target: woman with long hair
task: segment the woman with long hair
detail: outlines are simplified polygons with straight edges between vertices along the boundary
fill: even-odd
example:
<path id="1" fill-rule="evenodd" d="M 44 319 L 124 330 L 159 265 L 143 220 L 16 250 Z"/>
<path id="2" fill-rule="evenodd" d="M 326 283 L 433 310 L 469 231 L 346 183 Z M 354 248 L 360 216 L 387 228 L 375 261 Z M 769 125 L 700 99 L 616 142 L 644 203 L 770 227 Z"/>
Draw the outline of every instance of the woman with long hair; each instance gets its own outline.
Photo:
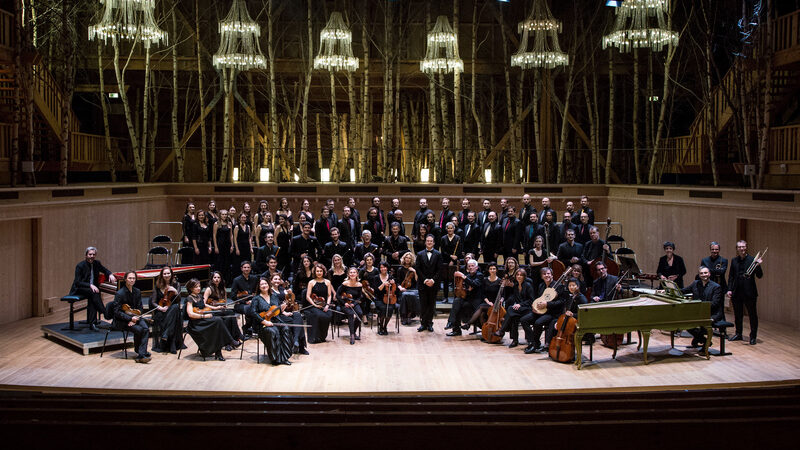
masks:
<path id="1" fill-rule="evenodd" d="M 224 361 L 222 354 L 222 348 L 228 345 L 238 345 L 230 334 L 221 317 L 215 317 L 209 308 L 208 310 L 201 294 L 201 286 L 199 280 L 193 278 L 186 283 L 187 290 L 189 294 L 186 300 L 186 314 L 189 322 L 187 331 L 197 345 L 199 353 L 205 358 L 213 355 L 218 361 Z"/>
<path id="2" fill-rule="evenodd" d="M 337 298 L 341 308 L 347 318 L 350 335 L 350 344 L 353 345 L 356 340 L 360 340 L 360 332 L 362 321 L 361 317 L 364 315 L 360 304 L 364 298 L 362 291 L 362 284 L 358 278 L 358 268 L 352 267 L 347 270 L 347 278 L 337 290 Z"/>
<path id="3" fill-rule="evenodd" d="M 252 245 L 251 234 L 252 228 L 247 222 L 248 216 L 244 211 L 239 215 L 238 222 L 233 231 L 233 238 L 235 253 L 232 266 L 235 272 L 234 275 L 237 276 L 241 273 L 239 268 L 243 261 L 251 261 L 251 251 Z"/>
<path id="4" fill-rule="evenodd" d="M 155 340 L 152 350 L 156 352 L 169 352 L 174 354 L 183 347 L 182 332 L 183 325 L 181 315 L 181 309 L 180 284 L 174 276 L 171 266 L 164 266 L 155 280 L 155 289 L 151 301 L 151 308 L 155 308 L 153 315 L 153 324 Z"/>
<path id="5" fill-rule="evenodd" d="M 326 269 L 321 263 L 315 263 L 313 267 L 313 274 L 314 278 L 308 282 L 306 289 L 306 304 L 310 306 L 306 311 L 307 324 L 311 327 L 308 330 L 308 342 L 313 344 L 326 341 L 328 330 L 332 316 L 331 304 L 334 292 L 329 280 L 325 279 Z"/>
<path id="6" fill-rule="evenodd" d="M 236 314 L 233 309 L 229 309 L 225 306 L 227 301 L 225 284 L 220 272 L 214 271 L 206 288 L 203 293 L 203 299 L 207 307 L 213 310 L 214 315 L 221 318 L 236 344 L 231 347 L 238 347 L 243 341 L 243 335 L 239 327 Z M 233 348 L 226 348 L 227 351 Z"/>
<path id="7" fill-rule="evenodd" d="M 288 200 L 286 197 L 282 197 L 279 202 L 279 207 L 276 212 L 276 216 L 283 215 L 286 219 L 290 226 L 293 221 L 292 211 L 290 209 Z"/>
<path id="8" fill-rule="evenodd" d="M 399 283 L 397 287 L 399 294 L 399 300 L 398 298 L 401 320 L 401 324 L 405 325 L 409 325 L 411 319 L 419 314 L 420 310 L 419 294 L 417 288 L 416 271 L 414 267 L 415 253 L 407 252 L 401 258 L 401 264 L 396 273 L 396 279 Z M 411 280 L 410 284 L 407 288 L 402 285 L 407 278 Z"/>
<path id="9" fill-rule="evenodd" d="M 256 226 L 254 232 L 256 242 L 255 244 L 256 248 L 263 246 L 265 242 L 267 233 L 275 233 L 275 225 L 272 219 L 272 212 L 267 211 L 262 215 L 257 214 L 260 220 Z"/>
<path id="10" fill-rule="evenodd" d="M 269 211 L 269 205 L 267 201 L 262 199 L 259 202 L 257 211 L 254 218 L 254 225 L 257 226 L 264 221 L 264 216 L 271 211 Z"/>
<path id="11" fill-rule="evenodd" d="M 368 287 L 374 291 L 376 286 L 375 279 L 379 273 L 379 269 L 375 265 L 375 259 L 372 253 L 367 253 L 364 257 L 365 265 L 359 272 L 359 279 L 363 287 Z M 370 314 L 371 308 L 371 302 L 375 300 L 365 295 L 362 300 L 361 307 L 364 317 L 362 318 L 366 320 L 366 316 Z"/>
<path id="12" fill-rule="evenodd" d="M 182 219 L 182 231 L 183 235 L 181 239 L 181 247 L 192 247 L 192 241 L 195 230 L 195 228 L 197 217 L 195 204 L 192 202 L 188 202 L 186 206 L 184 215 Z M 184 254 L 181 262 L 184 264 L 193 264 L 193 258 L 191 254 Z"/>
<path id="13" fill-rule="evenodd" d="M 207 211 L 208 220 L 211 227 L 219 219 L 219 214 L 215 200 L 211 199 L 207 204 L 206 213 Z"/>
<path id="14" fill-rule="evenodd" d="M 393 305 L 389 298 L 391 294 L 397 296 L 396 283 L 390 272 L 390 264 L 384 261 L 379 264 L 379 273 L 375 278 L 376 288 L 375 306 L 377 311 L 378 321 L 378 335 L 388 335 L 387 325 L 389 321 L 393 316 L 396 305 L 396 297 Z M 394 287 L 394 292 L 391 291 Z"/>
<path id="15" fill-rule="evenodd" d="M 484 278 L 482 291 L 483 295 L 482 301 L 468 322 L 462 325 L 462 329 L 467 330 L 472 326 L 480 326 L 482 318 L 494 304 L 498 293 L 501 288 L 502 280 L 497 276 L 498 269 L 496 263 L 490 263 L 487 268 L 488 276 Z"/>
<path id="16" fill-rule="evenodd" d="M 274 325 L 277 321 L 275 317 L 269 318 L 260 314 L 270 312 L 271 304 L 270 302 L 272 293 L 269 281 L 264 278 L 260 278 L 258 288 L 258 293 L 253 299 L 250 306 L 250 314 L 253 320 L 254 328 L 265 347 L 265 350 L 272 365 L 291 365 L 289 359 L 292 353 L 291 342 L 291 334 L 287 327 Z"/>
<path id="17" fill-rule="evenodd" d="M 228 215 L 228 211 L 223 209 L 219 211 L 219 218 L 213 227 L 213 245 L 216 258 L 215 269 L 221 272 L 223 279 L 229 280 L 232 279 L 231 274 L 232 255 L 234 250 L 233 239 L 233 225 Z"/>
<path id="18" fill-rule="evenodd" d="M 278 263 L 278 269 L 287 276 L 289 274 L 288 270 L 291 264 L 291 253 L 290 248 L 292 236 L 291 224 L 290 223 L 285 215 L 279 213 L 277 216 L 277 221 L 274 228 L 274 236 L 276 245 L 280 248 L 275 256 Z"/>
<path id="19" fill-rule="evenodd" d="M 194 248 L 195 256 L 194 264 L 208 264 L 211 262 L 212 242 L 212 228 L 208 221 L 208 217 L 203 209 L 197 212 L 197 220 L 195 224 L 195 229 L 192 238 L 192 244 Z"/>

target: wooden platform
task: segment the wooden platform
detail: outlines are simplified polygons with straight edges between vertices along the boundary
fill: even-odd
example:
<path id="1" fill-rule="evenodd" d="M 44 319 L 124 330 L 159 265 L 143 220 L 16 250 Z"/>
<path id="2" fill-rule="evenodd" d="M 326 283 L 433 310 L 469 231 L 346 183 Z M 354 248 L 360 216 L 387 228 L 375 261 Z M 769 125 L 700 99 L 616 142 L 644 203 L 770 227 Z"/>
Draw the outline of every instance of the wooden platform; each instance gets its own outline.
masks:
<path id="1" fill-rule="evenodd" d="M 104 343 L 108 347 L 118 346 L 124 344 L 124 337 L 122 332 L 118 331 L 113 331 L 109 332 L 106 340 L 106 329 L 110 325 L 105 322 L 98 331 L 92 331 L 86 326 L 76 326 L 74 330 L 68 330 L 69 322 L 42 325 L 40 328 L 44 336 L 49 339 L 62 341 L 67 344 L 75 347 L 81 351 L 83 355 L 88 355 L 92 349 L 100 349 Z"/>
<path id="2" fill-rule="evenodd" d="M 542 354 L 528 355 L 523 354 L 524 344 L 514 349 L 481 343 L 473 337 L 447 338 L 443 329 L 445 316 L 439 313 L 433 333 L 417 333 L 415 327 L 401 327 L 400 335 L 377 336 L 374 330 L 365 329 L 361 340 L 351 346 L 344 327 L 341 337 L 329 342 L 310 346 L 310 356 L 293 356 L 291 366 L 274 367 L 267 364 L 256 364 L 255 341 L 247 341 L 243 360 L 239 360 L 239 351 L 225 352 L 227 362 L 204 361 L 195 354 L 196 347 L 189 337 L 181 360 L 170 354 L 155 354 L 150 364 L 142 365 L 123 358 L 120 346 L 100 358 L 97 353 L 84 356 L 73 348 L 43 336 L 40 328 L 43 324 L 64 322 L 66 312 L 43 318 L 32 318 L 0 326 L 0 387 L 74 392 L 159 390 L 163 394 L 195 394 L 202 388 L 204 393 L 301 395 L 305 394 L 364 395 L 475 394 L 640 391 L 795 384 L 800 382 L 800 330 L 763 322 L 758 345 L 752 346 L 739 342 L 728 343 L 729 356 L 704 359 L 693 349 L 686 349 L 689 339 L 676 339 L 676 349 L 683 352 L 670 351 L 668 336 L 654 330 L 650 343 L 650 365 L 644 365 L 634 345 L 621 348 L 615 361 L 611 359 L 611 349 L 594 345 L 594 362 L 588 362 L 580 372 L 571 364 L 557 364 Z"/>

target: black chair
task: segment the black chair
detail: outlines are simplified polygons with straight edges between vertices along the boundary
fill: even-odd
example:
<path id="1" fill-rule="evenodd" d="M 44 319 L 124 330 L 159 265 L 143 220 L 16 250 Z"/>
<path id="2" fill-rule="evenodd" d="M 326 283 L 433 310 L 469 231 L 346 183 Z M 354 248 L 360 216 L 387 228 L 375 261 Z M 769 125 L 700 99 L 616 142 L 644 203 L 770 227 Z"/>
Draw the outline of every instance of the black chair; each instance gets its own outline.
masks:
<path id="1" fill-rule="evenodd" d="M 82 311 L 88 307 L 86 306 L 76 309 L 74 307 L 74 303 L 78 301 L 85 300 L 83 297 L 76 295 L 67 295 L 62 297 L 61 296 L 61 301 L 65 301 L 69 302 L 69 308 L 70 306 L 69 315 L 69 326 L 65 328 L 61 328 L 63 330 L 75 331 L 74 324 L 74 313 Z"/>
<path id="2" fill-rule="evenodd" d="M 171 251 L 165 247 L 161 246 L 156 246 L 149 249 L 147 253 L 147 262 L 145 267 L 149 269 L 156 268 L 160 268 L 165 266 L 169 263 Z M 163 264 L 158 264 L 154 262 L 156 257 L 163 256 L 165 259 Z"/>
<path id="3" fill-rule="evenodd" d="M 123 329 L 115 328 L 113 324 L 106 329 L 105 336 L 100 356 L 102 359 L 105 349 L 109 333 L 113 331 L 119 331 L 123 333 L 123 342 L 124 358 L 128 360 L 127 351 L 127 339 L 129 332 L 127 327 Z"/>
<path id="4" fill-rule="evenodd" d="M 175 256 L 175 265 L 188 265 L 183 262 L 186 259 L 187 255 L 192 256 L 194 255 L 194 247 L 183 247 L 178 249 Z"/>
<path id="5" fill-rule="evenodd" d="M 188 331 L 188 325 L 185 325 L 182 330 L 182 339 L 185 343 L 186 336 L 189 335 L 191 336 L 189 332 Z M 179 350 L 177 355 L 177 359 L 180 359 L 182 352 L 183 347 L 181 346 Z M 205 356 L 201 354 L 198 348 L 198 351 L 203 359 L 203 361 L 206 361 L 206 356 Z"/>
<path id="6" fill-rule="evenodd" d="M 728 339 L 727 332 L 727 328 L 735 326 L 734 324 L 724 320 L 721 321 L 717 321 L 712 324 L 712 331 L 708 337 L 711 338 L 714 329 L 719 330 L 719 334 L 720 346 L 718 352 L 717 350 L 709 349 L 709 353 L 714 356 L 725 356 L 733 354 L 725 351 L 725 344 Z"/>
<path id="7" fill-rule="evenodd" d="M 159 244 L 168 244 L 172 242 L 172 240 L 170 236 L 166 235 L 157 235 L 152 239 L 152 243 Z"/>

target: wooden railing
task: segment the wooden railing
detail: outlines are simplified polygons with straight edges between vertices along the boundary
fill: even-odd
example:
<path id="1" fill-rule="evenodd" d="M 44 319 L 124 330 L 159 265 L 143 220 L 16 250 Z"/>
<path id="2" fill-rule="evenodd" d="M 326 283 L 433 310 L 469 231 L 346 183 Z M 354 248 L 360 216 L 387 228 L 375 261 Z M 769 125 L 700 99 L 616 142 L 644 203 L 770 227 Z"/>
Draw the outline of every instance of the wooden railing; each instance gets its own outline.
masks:
<path id="1" fill-rule="evenodd" d="M 15 22 L 13 14 L 4 10 L 0 10 L 0 47 L 9 50 L 13 49 L 15 30 Z"/>
<path id="2" fill-rule="evenodd" d="M 62 99 L 63 95 L 57 83 L 50 73 L 43 66 L 33 66 L 34 100 L 43 116 L 50 126 L 56 135 L 60 138 L 61 134 L 62 120 Z M 70 107 L 70 122 L 72 131 L 79 131 L 80 125 L 72 109 Z"/>
<path id="3" fill-rule="evenodd" d="M 10 157 L 12 142 L 12 124 L 0 123 L 0 160 L 7 161 Z"/>
<path id="4" fill-rule="evenodd" d="M 792 125 L 788 126 L 771 128 L 769 138 L 769 161 L 772 163 L 800 162 L 800 125 Z"/>
<path id="5" fill-rule="evenodd" d="M 800 46 L 800 10 L 777 18 L 775 22 L 773 40 L 773 50 L 777 52 L 795 47 Z"/>

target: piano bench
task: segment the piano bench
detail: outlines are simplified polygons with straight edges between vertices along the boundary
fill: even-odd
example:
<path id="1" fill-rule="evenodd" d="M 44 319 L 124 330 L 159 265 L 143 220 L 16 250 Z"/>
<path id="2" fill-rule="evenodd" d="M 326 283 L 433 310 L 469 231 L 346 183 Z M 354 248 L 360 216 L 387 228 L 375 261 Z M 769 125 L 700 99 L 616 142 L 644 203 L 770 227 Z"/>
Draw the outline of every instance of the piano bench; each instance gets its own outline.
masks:
<path id="1" fill-rule="evenodd" d="M 731 322 L 725 321 L 717 321 L 712 324 L 712 336 L 713 334 L 713 330 L 719 330 L 719 338 L 720 346 L 718 350 L 709 349 L 709 353 L 714 356 L 722 356 L 731 355 L 731 353 L 725 351 L 725 345 L 728 338 L 726 329 L 735 325 Z"/>
<path id="2" fill-rule="evenodd" d="M 75 330 L 74 325 L 74 313 L 82 311 L 88 307 L 86 306 L 76 309 L 74 307 L 74 303 L 86 299 L 80 296 L 76 295 L 67 295 L 62 297 L 61 296 L 61 301 L 69 302 L 70 309 L 69 314 L 69 327 L 62 329 L 71 331 Z"/>

